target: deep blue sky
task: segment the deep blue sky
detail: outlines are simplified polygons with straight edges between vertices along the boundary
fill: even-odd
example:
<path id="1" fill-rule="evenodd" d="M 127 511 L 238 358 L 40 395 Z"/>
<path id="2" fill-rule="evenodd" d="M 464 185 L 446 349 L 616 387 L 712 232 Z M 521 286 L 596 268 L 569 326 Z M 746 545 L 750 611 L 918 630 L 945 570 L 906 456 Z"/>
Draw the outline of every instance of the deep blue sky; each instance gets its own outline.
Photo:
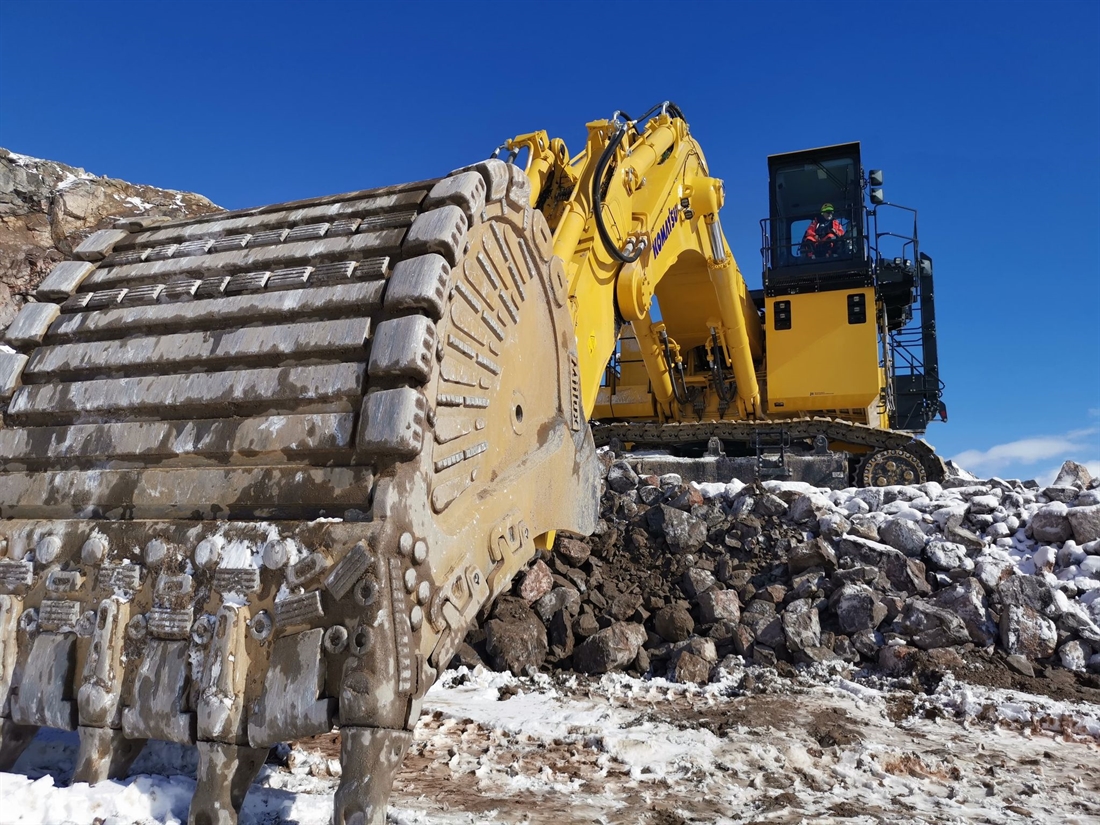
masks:
<path id="1" fill-rule="evenodd" d="M 851 140 L 862 140 L 865 166 L 885 169 L 887 199 L 919 209 L 922 246 L 936 261 L 941 360 L 951 423 L 931 426 L 927 438 L 947 456 L 962 454 L 976 473 L 1044 477 L 1066 457 L 1100 463 L 1100 4 L 1093 2 L 760 3 L 708 2 L 503 3 L 77 2 L 0 0 L 0 146 L 126 180 L 197 192 L 230 209 L 439 175 L 480 158 L 512 134 L 543 128 L 580 150 L 588 121 L 669 99 L 679 103 L 728 194 L 722 225 L 751 285 L 759 285 L 759 219 L 767 212 L 766 155 Z"/>

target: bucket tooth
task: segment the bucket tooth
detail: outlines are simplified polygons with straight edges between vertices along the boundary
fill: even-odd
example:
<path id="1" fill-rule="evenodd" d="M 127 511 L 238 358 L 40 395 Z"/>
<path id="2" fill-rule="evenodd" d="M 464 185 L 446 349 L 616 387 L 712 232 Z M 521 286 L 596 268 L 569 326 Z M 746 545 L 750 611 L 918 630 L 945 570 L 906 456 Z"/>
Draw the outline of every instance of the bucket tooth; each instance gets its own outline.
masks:
<path id="1" fill-rule="evenodd" d="M 18 686 L 18 692 L 12 703 L 12 720 L 18 724 L 44 726 L 70 731 L 75 729 L 77 720 L 77 704 L 71 699 L 76 657 L 76 634 L 71 632 L 55 633 L 42 632 L 36 637 Z"/>
<path id="2" fill-rule="evenodd" d="M 0 716 L 10 715 L 11 695 L 14 684 L 19 651 L 18 638 L 19 618 L 22 612 L 23 599 L 12 595 L 0 595 Z"/>
<path id="3" fill-rule="evenodd" d="M 190 666 L 188 658 L 188 642 L 151 639 L 135 679 L 133 690 L 133 703 L 123 711 L 123 729 L 127 737 L 138 739 L 150 738 L 187 744 L 195 742 L 195 714 L 188 711 L 186 704 L 190 686 Z"/>
<path id="4" fill-rule="evenodd" d="M 269 747 L 281 741 L 331 731 L 336 701 L 322 696 L 325 658 L 321 648 L 324 631 L 318 628 L 281 637 L 275 643 L 263 691 L 248 722 L 248 738 L 251 745 L 257 748 Z"/>
<path id="5" fill-rule="evenodd" d="M 93 784 L 110 779 L 124 779 L 131 766 L 145 746 L 147 740 L 127 738 L 121 730 L 113 728 L 78 726 L 79 746 L 75 770 L 71 781 Z"/>
<path id="6" fill-rule="evenodd" d="M 340 691 L 340 728 L 347 725 L 396 729 L 404 726 L 408 717 L 409 699 L 416 685 L 416 674 L 413 666 L 411 626 L 405 605 L 407 601 L 402 572 L 404 566 L 400 557 L 382 555 L 374 566 L 374 578 L 363 579 L 355 591 L 360 601 L 369 603 L 360 612 L 359 623 L 353 630 L 349 641 L 350 655 L 345 662 Z"/>
<path id="7" fill-rule="evenodd" d="M 235 825 L 247 791 L 266 759 L 270 747 L 249 748 L 245 738 L 245 691 L 250 661 L 247 654 L 247 640 L 249 632 L 249 613 L 246 607 L 223 603 L 213 620 L 200 673 L 197 706 L 198 761 L 196 790 L 187 819 L 190 825 Z"/>
<path id="8" fill-rule="evenodd" d="M 188 815 L 188 825 L 237 825 L 239 814 L 249 788 L 264 764 L 270 748 L 256 748 L 240 745 L 217 742 L 199 741 L 197 745 L 199 757 L 195 792 Z"/>
<path id="9" fill-rule="evenodd" d="M 0 771 L 10 771 L 22 753 L 33 739 L 39 726 L 27 725 L 21 725 L 8 718 L 3 718 L 0 722 Z"/>
<path id="10" fill-rule="evenodd" d="M 101 601 L 96 611 L 92 634 L 77 695 L 79 747 L 73 781 L 92 783 L 124 777 L 144 746 L 145 739 L 128 739 L 121 730 L 122 716 L 121 698 L 124 672 L 123 651 L 126 635 L 126 626 L 131 614 L 131 602 L 110 598 Z"/>
<path id="11" fill-rule="evenodd" d="M 385 825 L 387 802 L 394 778 L 412 741 L 411 731 L 363 727 L 341 727 L 341 755 L 342 777 L 335 795 L 334 825 Z"/>

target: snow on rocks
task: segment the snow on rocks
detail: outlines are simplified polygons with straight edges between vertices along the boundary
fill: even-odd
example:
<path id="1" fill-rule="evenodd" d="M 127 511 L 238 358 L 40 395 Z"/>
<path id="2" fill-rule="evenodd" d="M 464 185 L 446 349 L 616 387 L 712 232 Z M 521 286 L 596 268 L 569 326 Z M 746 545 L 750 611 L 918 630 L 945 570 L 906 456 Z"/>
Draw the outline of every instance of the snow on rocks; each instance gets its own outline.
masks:
<path id="1" fill-rule="evenodd" d="M 521 672 L 547 666 L 590 673 L 624 670 L 699 683 L 714 662 L 683 646 L 705 640 L 721 656 L 736 655 L 757 664 L 840 662 L 877 665 L 896 673 L 912 667 L 918 652 L 957 658 L 973 650 L 1078 672 L 1100 672 L 1100 524 L 1100 484 L 1070 462 L 1050 488 L 999 479 L 948 478 L 944 483 L 832 491 L 789 482 L 689 485 L 674 473 L 659 477 L 637 473 L 628 455 L 606 461 L 607 481 L 598 528 L 590 539 L 563 535 L 514 586 L 515 598 L 467 641 L 492 666 Z M 532 622 L 546 629 L 547 646 L 543 646 Z"/>
<path id="2" fill-rule="evenodd" d="M 829 605 L 836 615 L 839 628 L 844 634 L 853 634 L 861 631 L 874 629 L 886 618 L 887 607 L 877 598 L 874 590 L 866 584 L 850 583 L 842 586 L 834 592 Z"/>
<path id="3" fill-rule="evenodd" d="M 1036 511 L 1030 522 L 1030 531 L 1034 540 L 1040 542 L 1063 542 L 1072 537 L 1073 531 L 1067 513 L 1069 508 L 1061 501 L 1052 501 Z"/>
<path id="4" fill-rule="evenodd" d="M 1050 657 L 1055 651 L 1057 640 L 1057 629 L 1054 623 L 1030 607 L 1015 605 L 1007 605 L 1002 613 L 1001 624 L 1001 641 L 1006 651 L 1010 654 L 1021 655 L 1029 659 L 1038 659 Z"/>

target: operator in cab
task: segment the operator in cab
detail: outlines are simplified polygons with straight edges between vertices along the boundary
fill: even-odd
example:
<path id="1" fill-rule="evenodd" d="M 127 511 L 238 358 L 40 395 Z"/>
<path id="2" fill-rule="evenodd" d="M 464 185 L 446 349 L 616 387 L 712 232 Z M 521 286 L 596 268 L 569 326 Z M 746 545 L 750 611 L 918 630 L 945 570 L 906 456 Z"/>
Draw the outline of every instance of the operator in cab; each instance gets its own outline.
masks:
<path id="1" fill-rule="evenodd" d="M 821 208 L 820 214 L 810 223 L 805 232 L 801 245 L 801 254 L 805 257 L 812 259 L 821 259 L 835 257 L 839 254 L 839 239 L 846 233 L 839 220 L 834 219 L 834 206 L 830 203 L 824 203 Z"/>

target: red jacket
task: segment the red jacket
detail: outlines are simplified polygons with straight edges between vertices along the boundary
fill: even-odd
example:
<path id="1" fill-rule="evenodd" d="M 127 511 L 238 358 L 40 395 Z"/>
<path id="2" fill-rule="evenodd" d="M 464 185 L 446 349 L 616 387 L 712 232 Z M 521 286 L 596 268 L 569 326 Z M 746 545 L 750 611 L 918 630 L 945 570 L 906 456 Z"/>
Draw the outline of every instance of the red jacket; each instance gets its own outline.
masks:
<path id="1" fill-rule="evenodd" d="M 824 221 L 820 217 L 814 219 L 806 230 L 803 241 L 809 241 L 813 243 L 817 243 L 828 240 L 838 238 L 844 235 L 844 230 L 839 220 L 834 219 L 830 222 Z"/>

